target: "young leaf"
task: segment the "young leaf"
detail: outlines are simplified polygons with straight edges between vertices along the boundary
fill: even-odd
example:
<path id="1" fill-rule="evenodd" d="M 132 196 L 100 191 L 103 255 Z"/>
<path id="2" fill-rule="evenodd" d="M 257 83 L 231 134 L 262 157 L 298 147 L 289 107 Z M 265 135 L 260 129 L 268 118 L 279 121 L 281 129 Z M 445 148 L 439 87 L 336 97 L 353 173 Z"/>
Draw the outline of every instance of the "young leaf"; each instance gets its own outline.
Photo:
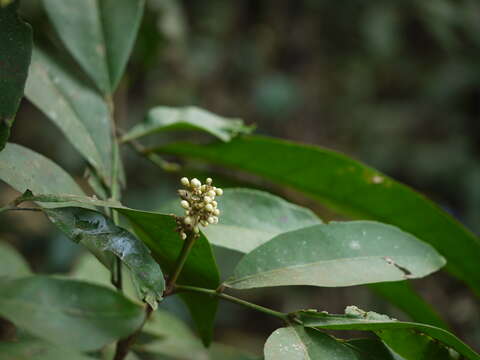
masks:
<path id="1" fill-rule="evenodd" d="M 84 360 L 94 360 L 94 358 L 86 356 L 71 350 L 37 339 L 27 338 L 19 341 L 11 342 L 0 342 L 0 359 L 5 360 Z"/>
<path id="2" fill-rule="evenodd" d="M 328 335 L 314 329 L 305 328 L 301 326 L 291 326 L 275 330 L 267 340 L 264 347 L 264 352 L 265 360 L 312 360 L 317 359 L 340 360 L 359 360 L 354 351 L 350 348 L 337 341 Z"/>
<path id="3" fill-rule="evenodd" d="M 337 286 L 348 286 L 388 281 L 395 281 L 426 276 L 442 267 L 446 262 L 431 246 L 392 226 L 368 221 L 355 221 L 353 222 L 334 222 L 323 225 L 317 225 L 279 235 L 246 255 L 236 267 L 234 278 L 226 282 L 227 286 L 242 289 L 261 287 L 290 285 Z"/>
<path id="4" fill-rule="evenodd" d="M 480 295 L 480 269 L 477 256 L 480 252 L 480 240 L 449 215 L 427 199 L 406 186 L 391 179 L 375 170 L 336 152 L 318 147 L 298 144 L 292 142 L 259 136 L 243 136 L 226 143 L 217 142 L 206 146 L 187 143 L 168 144 L 157 149 L 158 152 L 203 159 L 211 162 L 241 169 L 264 177 L 276 183 L 290 186 L 328 204 L 346 214 L 359 218 L 376 220 L 397 226 L 434 246 L 448 261 L 447 269 L 472 287 Z"/>
<path id="5" fill-rule="evenodd" d="M 0 7 L 0 22 L 1 26 L 0 37 L 0 137 L 0 152 L 4 148 L 9 137 L 11 128 L 22 97 L 29 67 L 33 41 L 32 38 L 32 29 L 28 24 L 21 20 L 17 13 L 19 1 L 12 1 L 11 3 Z"/>
<path id="6" fill-rule="evenodd" d="M 158 213 L 141 211 L 123 208 L 116 209 L 129 220 L 134 228 L 135 232 L 152 251 L 155 257 L 165 271 L 170 273 L 173 269 L 184 242 L 176 231 L 176 223 L 173 216 Z M 219 274 L 209 241 L 201 233 L 191 251 L 177 283 L 184 285 L 189 285 L 214 289 L 218 287 L 220 283 Z M 184 293 L 180 295 L 187 304 L 201 336 L 205 344 L 210 344 L 213 331 L 213 324 L 219 301 L 207 295 L 192 293 Z"/>
<path id="7" fill-rule="evenodd" d="M 298 319 L 302 322 L 304 326 L 321 329 L 373 331 L 390 347 L 396 352 L 407 360 L 425 360 L 433 358 L 419 356 L 426 350 L 430 351 L 437 347 L 432 343 L 436 341 L 444 344 L 444 346 L 452 348 L 467 359 L 472 360 L 479 360 L 480 356 L 455 336 L 447 331 L 433 326 L 422 324 L 407 322 L 403 322 L 392 319 L 387 316 L 378 314 L 373 312 L 365 312 L 353 306 L 347 307 L 345 315 L 330 315 L 326 313 L 320 313 L 312 311 L 301 311 L 297 313 Z M 413 349 L 417 357 L 413 357 L 409 355 Z M 408 334 L 414 334 L 413 338 Z M 399 341 L 404 338 L 405 342 Z"/>
<path id="8" fill-rule="evenodd" d="M 0 180 L 2 180 L 18 191 L 22 193 L 29 189 L 36 194 L 70 194 L 80 196 L 85 196 L 82 190 L 75 182 L 70 175 L 57 165 L 47 158 L 29 149 L 17 144 L 9 143 L 0 154 Z"/>
<path id="9" fill-rule="evenodd" d="M 143 13 L 144 5 L 144 0 L 92 0 L 88 1 L 66 0 L 42 0 L 48 15 L 62 41 L 85 71 L 94 81 L 102 92 L 110 95 L 116 88 L 124 70 L 134 43 Z"/>
<path id="10" fill-rule="evenodd" d="M 55 125 L 59 127 L 73 145 L 96 170 L 108 185 L 112 183 L 110 179 L 112 168 L 112 133 L 110 116 L 108 107 L 103 97 L 83 81 L 74 76 L 75 72 L 55 58 L 38 48 L 34 48 L 32 63 L 26 85 L 25 93 L 29 100 L 41 110 Z"/>
<path id="11" fill-rule="evenodd" d="M 0 242 L 0 276 L 19 277 L 30 275 L 31 273 L 29 266 L 20 254 L 11 246 L 4 242 Z"/>
<path id="12" fill-rule="evenodd" d="M 295 205 L 269 193 L 257 190 L 240 189 L 225 189 L 218 207 L 221 212 L 218 224 L 202 229 L 211 243 L 244 253 L 249 252 L 276 236 L 282 233 L 321 223 L 320 219 L 308 209 Z"/>
<path id="13" fill-rule="evenodd" d="M 244 125 L 242 120 L 236 119 L 225 118 L 205 110 L 195 107 L 176 108 L 172 107 L 159 106 L 150 110 L 144 122 L 136 125 L 129 132 L 123 136 L 122 141 L 128 141 L 151 134 L 165 131 L 186 130 L 194 130 L 207 132 L 225 142 L 229 141 L 238 134 L 251 132 L 252 128 Z"/>
<path id="14" fill-rule="evenodd" d="M 71 240 L 77 243 L 80 242 L 86 245 L 90 248 L 97 248 L 99 252 L 110 252 L 117 256 L 129 269 L 135 278 L 140 293 L 143 299 L 155 309 L 158 301 L 162 299 L 165 284 L 163 275 L 159 266 L 152 257 L 148 248 L 140 241 L 128 231 L 115 225 L 111 220 L 102 213 L 86 209 L 74 207 L 63 207 L 65 208 L 47 209 L 44 210 L 51 222 L 67 235 Z"/>
<path id="15" fill-rule="evenodd" d="M 109 343 L 132 333 L 141 325 L 144 319 L 144 311 L 141 307 L 133 303 L 117 292 L 103 287 L 77 281 L 54 278 L 43 276 L 34 276 L 18 279 L 13 279 L 4 277 L 0 278 L 0 314 L 7 319 L 38 337 L 53 343 L 82 351 L 96 350 Z"/>

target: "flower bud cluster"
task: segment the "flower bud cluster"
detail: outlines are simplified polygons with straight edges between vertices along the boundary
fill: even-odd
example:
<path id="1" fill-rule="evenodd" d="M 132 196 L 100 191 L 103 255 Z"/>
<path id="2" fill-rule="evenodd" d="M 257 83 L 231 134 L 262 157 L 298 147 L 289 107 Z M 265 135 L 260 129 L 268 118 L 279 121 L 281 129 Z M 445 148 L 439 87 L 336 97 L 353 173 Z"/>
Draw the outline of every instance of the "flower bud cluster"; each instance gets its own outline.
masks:
<path id="1" fill-rule="evenodd" d="M 217 207 L 217 201 L 215 201 L 216 196 L 221 196 L 223 193 L 223 189 L 212 186 L 212 178 L 207 178 L 204 185 L 196 178 L 190 179 L 183 177 L 180 181 L 184 188 L 177 191 L 181 199 L 180 205 L 185 209 L 185 216 L 177 219 L 177 223 L 181 238 L 185 240 L 187 236 L 187 231 L 199 232 L 199 225 L 206 226 L 218 223 L 218 218 L 221 212 Z"/>

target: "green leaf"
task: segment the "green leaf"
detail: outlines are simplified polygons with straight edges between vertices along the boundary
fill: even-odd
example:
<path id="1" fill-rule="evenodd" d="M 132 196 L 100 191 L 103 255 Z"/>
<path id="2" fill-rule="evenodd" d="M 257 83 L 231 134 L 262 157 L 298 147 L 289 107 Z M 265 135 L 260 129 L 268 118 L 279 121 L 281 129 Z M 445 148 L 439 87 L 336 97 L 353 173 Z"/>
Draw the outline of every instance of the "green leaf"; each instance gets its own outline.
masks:
<path id="1" fill-rule="evenodd" d="M 0 137 L 0 151 L 4 148 L 9 137 L 11 128 L 22 97 L 29 67 L 33 43 L 32 36 L 32 29 L 28 24 L 21 20 L 17 13 L 19 1 L 14 1 L 9 4 L 0 7 L 0 22 L 1 26 L 0 37 Z"/>
<path id="2" fill-rule="evenodd" d="M 4 150 L 0 154 L 0 180 L 2 180 L 18 191 L 23 193 L 29 189 L 34 193 L 59 194 L 70 194 L 80 196 L 86 196 L 70 175 L 57 165 L 47 158 L 25 147 L 11 143 L 8 143 Z"/>
<path id="3" fill-rule="evenodd" d="M 33 53 L 32 63 L 25 90 L 26 97 L 35 105 L 57 126 L 58 126 L 72 144 L 97 171 L 107 184 L 111 183 L 110 177 L 112 170 L 112 133 L 110 116 L 108 107 L 102 96 L 80 79 L 73 75 L 75 71 L 69 68 L 57 58 L 49 55 L 36 47 Z"/>
<path id="4" fill-rule="evenodd" d="M 301 326 L 292 326 L 281 328 L 273 332 L 271 336 L 266 341 L 264 349 L 265 360 L 314 360 L 318 359 L 339 360 L 358 360 L 357 356 L 353 350 L 337 341 L 328 335 L 314 329 L 305 328 Z"/>
<path id="5" fill-rule="evenodd" d="M 0 242 L 0 276 L 19 277 L 30 275 L 31 273 L 29 266 L 24 259 L 13 247 L 8 244 L 4 242 Z"/>
<path id="6" fill-rule="evenodd" d="M 131 222 L 136 233 L 151 250 L 164 271 L 169 273 L 173 270 L 183 244 L 176 230 L 177 225 L 173 216 L 159 213 L 134 210 L 125 208 L 116 209 Z M 217 288 L 221 282 L 210 244 L 202 233 L 192 248 L 179 278 L 178 284 L 195 286 L 213 289 Z M 203 294 L 185 293 L 180 295 L 189 308 L 204 343 L 208 345 L 211 341 L 213 330 L 213 324 L 219 301 Z"/>
<path id="7" fill-rule="evenodd" d="M 151 134 L 165 131 L 186 130 L 191 130 L 204 131 L 216 137 L 225 142 L 229 141 L 234 137 L 242 133 L 250 133 L 253 128 L 244 125 L 242 120 L 222 117 L 208 111 L 195 107 L 186 107 L 180 108 L 160 106 L 150 110 L 144 122 L 136 125 L 129 132 L 123 136 L 122 141 L 128 141 Z"/>
<path id="8" fill-rule="evenodd" d="M 65 208 L 47 209 L 44 210 L 51 222 L 67 235 L 71 240 L 77 243 L 80 242 L 86 245 L 90 248 L 96 248 L 99 253 L 110 252 L 117 256 L 128 268 L 135 278 L 139 292 L 142 298 L 155 309 L 157 305 L 157 302 L 161 301 L 165 287 L 164 277 L 160 268 L 151 255 L 149 249 L 131 233 L 124 229 L 115 225 L 110 219 L 100 212 L 90 210 L 76 207 L 63 207 Z"/>
<path id="9" fill-rule="evenodd" d="M 20 341 L 10 342 L 0 342 L 0 359 L 3 360 L 81 360 L 93 360 L 94 358 L 89 357 L 44 341 L 36 339 L 21 339 Z"/>
<path id="10" fill-rule="evenodd" d="M 347 344 L 358 353 L 359 360 L 405 360 L 392 352 L 384 343 L 377 339 L 355 339 L 347 341 Z"/>
<path id="11" fill-rule="evenodd" d="M 434 246 L 448 261 L 447 269 L 472 287 L 480 295 L 480 269 L 477 256 L 480 252 L 480 240 L 449 215 L 423 196 L 404 185 L 389 178 L 375 170 L 336 152 L 315 146 L 302 145 L 287 141 L 257 136 L 245 136 L 226 143 L 217 142 L 206 146 L 187 143 L 168 144 L 156 150 L 161 153 L 174 154 L 201 159 L 254 173 L 277 183 L 290 186 L 307 194 L 339 210 L 343 213 L 359 218 L 376 220 L 397 226 Z"/>
<path id="12" fill-rule="evenodd" d="M 335 330 L 350 330 L 373 331 L 389 346 L 400 355 L 408 360 L 414 360 L 433 359 L 419 356 L 423 350 L 435 348 L 433 342 L 437 341 L 453 349 L 470 360 L 479 360 L 480 356 L 455 336 L 447 331 L 433 326 L 423 324 L 408 322 L 403 322 L 392 319 L 387 316 L 378 314 L 373 312 L 365 312 L 353 306 L 347 307 L 345 315 L 332 315 L 322 312 L 320 313 L 312 311 L 301 311 L 297 313 L 299 320 L 307 327 Z M 408 352 L 414 348 L 419 349 L 424 349 L 415 352 L 418 357 L 412 357 Z M 400 338 L 405 338 L 406 344 L 399 340 Z M 417 334 L 412 338 L 407 334 Z"/>
<path id="13" fill-rule="evenodd" d="M 0 314 L 4 317 L 38 337 L 56 344 L 83 351 L 96 350 L 109 343 L 132 333 L 141 325 L 144 319 L 144 313 L 143 308 L 133 303 L 117 292 L 103 287 L 71 280 L 67 280 L 42 276 L 35 276 L 17 279 L 0 278 Z"/>
<path id="14" fill-rule="evenodd" d="M 282 233 L 321 223 L 321 221 L 314 213 L 307 209 L 293 204 L 266 192 L 249 189 L 225 189 L 224 193 L 218 202 L 218 207 L 221 212 L 218 224 L 204 228 L 203 231 L 211 243 L 244 253 L 249 252 L 276 236 Z"/>
<path id="15" fill-rule="evenodd" d="M 87 1 L 67 0 L 42 0 L 48 15 L 62 41 L 88 75 L 92 78 L 103 93 L 110 94 L 115 90 L 123 73 L 136 37 L 143 13 L 144 5 L 144 0 L 91 0 Z"/>
<path id="16" fill-rule="evenodd" d="M 446 262 L 431 246 L 392 226 L 368 221 L 356 221 L 352 222 L 334 222 L 323 225 L 316 225 L 279 235 L 246 255 L 236 267 L 233 279 L 226 282 L 227 286 L 242 289 L 273 286 L 296 285 L 330 286 L 330 287 L 355 285 L 388 281 L 395 281 L 426 276 L 442 267 Z"/>
<path id="17" fill-rule="evenodd" d="M 379 295 L 397 306 L 401 310 L 408 314 L 413 319 L 418 322 L 428 324 L 448 330 L 449 326 L 444 322 L 432 308 L 414 289 L 409 281 L 403 281 L 399 282 L 394 282 L 375 284 L 370 284 L 369 288 Z"/>

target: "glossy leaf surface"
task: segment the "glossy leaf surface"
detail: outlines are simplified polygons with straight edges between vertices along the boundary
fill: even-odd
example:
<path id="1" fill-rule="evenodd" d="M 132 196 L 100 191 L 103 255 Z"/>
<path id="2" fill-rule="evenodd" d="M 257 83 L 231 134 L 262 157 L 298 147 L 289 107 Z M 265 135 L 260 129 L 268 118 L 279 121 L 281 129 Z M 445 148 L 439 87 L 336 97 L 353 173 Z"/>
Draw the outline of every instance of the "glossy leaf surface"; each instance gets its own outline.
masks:
<path id="1" fill-rule="evenodd" d="M 139 240 L 132 234 L 126 230 L 115 225 L 110 219 L 100 212 L 74 207 L 64 207 L 66 208 L 46 209 L 44 210 L 51 222 L 54 224 L 72 240 L 77 243 L 81 242 L 91 248 L 95 248 L 101 253 L 108 252 L 112 253 L 119 258 L 129 269 L 135 278 L 141 297 L 155 309 L 158 303 L 162 298 L 165 287 L 164 277 L 160 268 L 153 258 L 145 244 Z"/>
<path id="2" fill-rule="evenodd" d="M 290 327 L 280 328 L 272 333 L 265 343 L 264 352 L 265 360 L 314 360 L 318 359 L 339 360 L 358 360 L 357 356 L 353 350 L 337 341 L 328 335 L 314 329 L 305 328 L 301 326 L 292 326 Z"/>
<path id="3" fill-rule="evenodd" d="M 298 317 L 303 322 L 304 326 L 325 329 L 340 330 L 354 330 L 373 331 L 389 345 L 396 352 L 403 357 L 413 360 L 414 358 L 409 355 L 413 348 L 418 349 L 414 352 L 419 356 L 424 350 L 432 351 L 430 350 L 440 351 L 433 342 L 439 342 L 454 349 L 460 354 L 471 360 L 479 360 L 480 356 L 468 346 L 455 336 L 447 331 L 433 326 L 423 324 L 397 321 L 386 316 L 371 312 L 365 312 L 353 306 L 347 308 L 345 315 L 330 315 L 326 313 L 320 313 L 309 311 L 298 312 Z M 405 344 L 398 339 L 405 338 Z M 427 358 L 418 357 L 417 359 L 422 360 Z M 412 333 L 417 335 L 413 337 L 409 336 Z M 427 334 L 430 338 L 423 336 Z"/>
<path id="4" fill-rule="evenodd" d="M 85 71 L 97 85 L 102 92 L 109 94 L 114 91 L 122 75 L 135 40 L 142 16 L 144 5 L 144 0 L 87 0 L 83 1 L 71 0 L 42 0 L 49 17 L 62 41 Z"/>
<path id="5" fill-rule="evenodd" d="M 173 269 L 184 242 L 176 231 L 176 222 L 173 216 L 158 213 L 141 211 L 123 208 L 116 209 L 126 217 L 133 225 L 135 232 L 151 250 L 165 272 L 170 273 Z M 205 236 L 201 235 L 192 248 L 178 281 L 179 284 L 215 289 L 219 286 L 220 282 L 218 271 L 211 247 Z M 202 294 L 185 293 L 180 295 L 186 302 L 203 340 L 207 345 L 212 340 L 213 324 L 218 304 L 217 300 Z"/>
<path id="6" fill-rule="evenodd" d="M 143 308 L 133 303 L 117 292 L 103 287 L 76 281 L 40 276 L 35 276 L 18 279 L 0 278 L 0 314 L 11 321 L 16 325 L 41 338 L 50 342 L 83 351 L 95 350 L 113 341 L 128 335 L 137 329 L 143 321 L 144 317 Z"/>
<path id="7" fill-rule="evenodd" d="M 165 131 L 184 130 L 194 130 L 207 132 L 225 142 L 229 141 L 238 134 L 251 132 L 251 127 L 245 126 L 242 120 L 222 117 L 208 111 L 195 107 L 186 107 L 180 108 L 160 106 L 150 110 L 144 122 L 136 125 L 129 132 L 123 136 L 122 141 L 127 141 L 151 134 Z"/>
<path id="8" fill-rule="evenodd" d="M 373 169 L 336 152 L 315 146 L 302 145 L 287 141 L 258 136 L 245 136 L 233 140 L 229 143 L 214 143 L 206 146 L 187 143 L 169 144 L 157 149 L 161 153 L 166 153 L 201 159 L 214 163 L 236 168 L 259 175 L 276 183 L 290 186 L 303 192 L 348 215 L 352 215 L 357 218 L 370 219 L 393 224 L 427 242 L 436 248 L 448 261 L 447 269 L 455 275 L 466 282 L 480 294 L 480 269 L 477 265 L 480 252 L 480 242 L 478 238 L 449 215 L 423 196 L 404 185 L 397 182 Z"/>
<path id="9" fill-rule="evenodd" d="M 32 273 L 29 266 L 21 255 L 10 245 L 5 242 L 0 241 L 0 276 L 19 277 L 26 276 Z"/>
<path id="10" fill-rule="evenodd" d="M 103 97 L 86 83 L 74 75 L 75 71 L 68 67 L 57 58 L 51 56 L 37 47 L 33 54 L 32 62 L 25 90 L 26 96 L 35 105 L 57 126 L 58 126 L 72 144 L 96 170 L 109 185 L 112 165 L 112 135 L 110 115 L 108 107 Z"/>
<path id="11" fill-rule="evenodd" d="M 233 279 L 227 281 L 227 285 L 239 289 L 286 285 L 347 286 L 388 281 L 395 281 L 426 276 L 444 265 L 445 261 L 431 246 L 392 226 L 369 221 L 355 221 L 353 222 L 334 222 L 323 225 L 316 225 L 280 235 L 257 248 L 245 256 L 236 267 Z"/>
<path id="12" fill-rule="evenodd" d="M 21 20 L 17 12 L 19 1 L 15 1 L 4 6 L 0 6 L 0 22 L 1 26 L 0 37 L 0 137 L 0 152 L 4 147 L 9 137 L 14 118 L 22 98 L 29 67 L 33 43 L 32 36 L 32 29 L 28 24 Z"/>

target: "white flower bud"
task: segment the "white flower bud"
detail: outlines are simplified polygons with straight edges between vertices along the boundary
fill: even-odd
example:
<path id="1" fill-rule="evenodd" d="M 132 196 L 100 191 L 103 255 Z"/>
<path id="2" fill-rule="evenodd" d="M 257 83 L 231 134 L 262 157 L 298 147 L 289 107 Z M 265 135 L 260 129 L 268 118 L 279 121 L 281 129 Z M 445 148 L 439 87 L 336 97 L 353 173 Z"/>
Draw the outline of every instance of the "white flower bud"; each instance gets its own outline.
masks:
<path id="1" fill-rule="evenodd" d="M 207 195 L 213 198 L 215 197 L 216 193 L 214 190 L 209 190 L 207 194 L 209 194 Z"/>
<path id="2" fill-rule="evenodd" d="M 204 197 L 204 202 L 207 203 L 211 203 L 213 200 L 211 197 L 207 196 Z"/>
<path id="3" fill-rule="evenodd" d="M 208 226 L 208 222 L 204 220 L 202 220 L 200 221 L 201 225 L 206 226 L 204 227 Z"/>
<path id="4" fill-rule="evenodd" d="M 186 177 L 182 177 L 180 180 L 181 184 L 185 186 L 189 186 L 190 184 L 189 179 Z"/>
<path id="5" fill-rule="evenodd" d="M 213 207 L 210 203 L 206 205 L 205 208 L 208 212 L 210 212 L 214 211 L 214 208 Z"/>
<path id="6" fill-rule="evenodd" d="M 191 183 L 192 187 L 197 188 L 201 186 L 201 182 L 196 178 L 193 178 L 190 183 Z"/>
<path id="7" fill-rule="evenodd" d="M 187 236 L 185 232 L 181 232 L 180 235 L 182 240 L 186 240 Z"/>
<path id="8" fill-rule="evenodd" d="M 211 185 L 213 180 L 211 178 L 207 178 L 206 180 L 206 184 L 209 185 Z"/>
<path id="9" fill-rule="evenodd" d="M 213 218 L 214 224 L 217 224 L 219 220 L 218 217 L 214 216 Z"/>
<path id="10" fill-rule="evenodd" d="M 215 218 L 211 216 L 209 217 L 208 218 L 208 223 L 213 224 L 215 223 Z"/>
<path id="11" fill-rule="evenodd" d="M 189 209 L 190 207 L 190 205 L 188 201 L 184 200 L 183 199 L 180 203 L 183 208 L 185 209 Z"/>
<path id="12" fill-rule="evenodd" d="M 221 188 L 217 188 L 215 189 L 216 195 L 221 196 L 223 194 L 223 190 Z"/>
<path id="13" fill-rule="evenodd" d="M 218 205 L 217 201 L 212 201 L 211 203 L 214 208 L 216 208 Z"/>
<path id="14" fill-rule="evenodd" d="M 213 214 L 217 216 L 221 215 L 220 214 L 220 210 L 218 209 L 214 209 Z"/>
<path id="15" fill-rule="evenodd" d="M 194 232 L 198 234 L 199 233 L 199 229 L 198 226 L 195 226 L 193 230 L 194 230 Z"/>
<path id="16" fill-rule="evenodd" d="M 188 216 L 184 218 L 184 222 L 187 226 L 188 225 L 192 224 L 192 218 L 189 216 Z"/>
<path id="17" fill-rule="evenodd" d="M 200 189 L 203 191 L 206 191 L 207 187 L 206 185 L 201 185 Z"/>

